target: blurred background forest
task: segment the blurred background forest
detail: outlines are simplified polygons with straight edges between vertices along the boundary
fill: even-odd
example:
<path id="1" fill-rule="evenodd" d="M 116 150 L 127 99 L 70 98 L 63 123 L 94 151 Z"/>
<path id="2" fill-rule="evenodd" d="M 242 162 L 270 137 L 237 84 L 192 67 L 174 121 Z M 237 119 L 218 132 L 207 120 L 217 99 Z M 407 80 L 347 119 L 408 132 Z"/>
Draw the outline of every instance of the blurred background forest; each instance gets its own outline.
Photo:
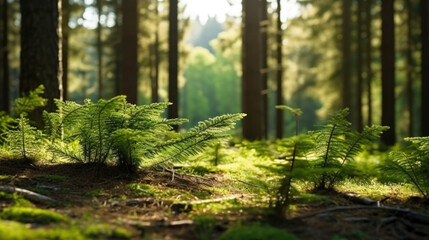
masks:
<path id="1" fill-rule="evenodd" d="M 62 0 L 59 8 L 55 8 L 56 0 L 47 1 L 61 17 L 58 28 L 62 29 L 59 39 L 61 52 L 60 67 L 64 99 L 80 102 L 87 98 L 95 101 L 100 98 L 110 98 L 119 94 L 126 94 L 129 101 L 144 104 L 161 101 L 172 101 L 176 106 L 176 116 L 190 119 L 189 123 L 182 127 L 187 128 L 204 119 L 225 113 L 245 112 L 249 115 L 243 121 L 243 136 L 249 139 L 273 138 L 294 135 L 295 129 L 293 118 L 276 109 L 276 105 L 284 104 L 302 109 L 304 113 L 300 121 L 300 128 L 303 133 L 324 121 L 332 112 L 345 107 L 350 107 L 350 119 L 355 129 L 361 130 L 363 125 L 380 124 L 391 126 L 391 134 L 382 141 L 389 145 L 404 137 L 429 135 L 427 130 L 429 97 L 428 22 L 428 4 L 426 0 L 310 0 L 306 1 L 286 0 L 172 0 L 168 1 L 150 0 Z M 41 42 L 46 42 L 49 36 L 42 30 L 31 30 L 32 25 L 43 25 L 42 16 L 34 13 L 37 7 L 24 8 L 23 5 L 45 5 L 45 1 L 1 0 L 0 72 L 1 110 L 10 111 L 12 100 L 45 81 L 37 82 L 36 77 L 30 79 L 37 84 L 28 84 L 23 76 L 29 69 L 22 66 L 38 65 L 44 71 L 55 68 L 42 59 L 23 54 L 22 50 L 34 51 L 38 42 L 34 36 L 23 35 L 25 26 L 42 38 Z M 33 48 L 26 44 L 24 37 L 34 44 Z"/>

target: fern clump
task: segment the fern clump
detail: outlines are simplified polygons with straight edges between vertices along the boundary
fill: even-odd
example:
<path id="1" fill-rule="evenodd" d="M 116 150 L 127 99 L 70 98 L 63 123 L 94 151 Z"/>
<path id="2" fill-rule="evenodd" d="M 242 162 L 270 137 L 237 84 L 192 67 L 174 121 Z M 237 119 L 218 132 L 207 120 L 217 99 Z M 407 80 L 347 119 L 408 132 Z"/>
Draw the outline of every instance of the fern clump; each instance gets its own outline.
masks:
<path id="1" fill-rule="evenodd" d="M 333 188 L 337 181 L 344 177 L 342 173 L 348 162 L 352 161 L 356 155 L 362 151 L 362 146 L 370 143 L 379 138 L 383 131 L 387 130 L 390 127 L 375 125 L 370 127 L 366 126 L 362 132 L 352 131 L 350 122 L 346 121 L 350 110 L 346 108 L 332 115 L 329 119 L 326 125 L 322 126 L 320 129 L 310 133 L 313 137 L 317 145 L 315 149 L 318 157 L 314 165 L 315 169 L 314 182 L 316 189 L 320 189 Z"/>
<path id="2" fill-rule="evenodd" d="M 166 119 L 160 116 L 170 103 L 157 103 L 139 106 L 127 103 L 125 96 L 118 96 L 108 100 L 102 99 L 95 103 L 87 100 L 82 105 L 72 102 L 56 101 L 58 110 L 52 113 L 44 112 L 45 132 L 51 141 L 50 150 L 57 156 L 63 157 L 86 163 L 99 163 L 103 164 L 112 161 L 127 171 L 134 171 L 141 165 L 166 165 L 172 162 L 182 160 L 191 155 L 201 152 L 205 147 L 222 139 L 227 136 L 224 132 L 233 127 L 236 121 L 242 118 L 244 114 L 232 114 L 220 116 L 201 123 L 196 127 L 183 134 L 173 132 L 173 125 L 178 125 L 188 121 L 184 119 Z"/>
<path id="3" fill-rule="evenodd" d="M 404 179 L 415 186 L 415 187 L 424 198 L 428 199 L 429 197 L 429 137 L 415 137 L 411 138 L 405 138 L 405 140 L 411 144 L 405 149 L 400 151 L 394 151 L 390 153 L 389 158 L 383 166 L 381 167 L 384 173 L 402 177 Z"/>

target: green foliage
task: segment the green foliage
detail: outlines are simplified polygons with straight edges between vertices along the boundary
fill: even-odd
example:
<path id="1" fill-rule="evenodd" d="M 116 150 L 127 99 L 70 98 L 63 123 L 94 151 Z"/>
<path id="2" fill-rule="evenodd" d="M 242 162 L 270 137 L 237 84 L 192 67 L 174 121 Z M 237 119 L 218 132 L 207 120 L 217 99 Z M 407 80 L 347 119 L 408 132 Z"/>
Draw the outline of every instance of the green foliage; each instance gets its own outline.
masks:
<path id="1" fill-rule="evenodd" d="M 196 216 L 194 219 L 195 230 L 197 235 L 198 239 L 203 240 L 207 240 L 212 239 L 212 234 L 216 223 L 216 219 L 212 216 L 204 215 L 200 216 Z"/>
<path id="2" fill-rule="evenodd" d="M 131 234 L 126 229 L 117 227 L 113 227 L 109 225 L 105 224 L 97 224 L 95 225 L 91 225 L 85 228 L 83 232 L 83 234 L 87 237 L 91 239 L 129 239 L 131 238 Z"/>
<path id="3" fill-rule="evenodd" d="M 200 123 L 194 128 L 183 134 L 177 134 L 172 131 L 172 125 L 178 125 L 184 123 L 186 119 L 165 119 L 160 116 L 170 103 L 156 103 L 148 105 L 137 106 L 126 102 L 125 96 L 120 96 L 107 100 L 100 99 L 97 103 L 93 103 L 88 100 L 82 105 L 72 102 L 55 101 L 59 110 L 53 113 L 43 113 L 46 127 L 45 132 L 49 137 L 51 144 L 49 148 L 54 155 L 88 163 L 107 163 L 110 159 L 126 171 L 134 171 L 144 163 L 148 166 L 153 164 L 166 166 L 172 162 L 183 160 L 187 157 L 201 152 L 205 147 L 220 141 L 228 136 L 224 132 L 232 128 L 244 115 L 240 114 L 230 114 L 217 117 Z M 156 159 L 162 159 L 158 163 Z"/>
<path id="4" fill-rule="evenodd" d="M 29 120 L 26 118 L 24 113 L 21 114 L 18 120 L 17 118 L 18 124 L 17 128 L 13 130 L 9 130 L 7 133 L 7 142 L 10 146 L 14 153 L 24 159 L 29 159 L 34 158 L 37 153 L 40 152 L 41 146 L 42 133 L 34 127 L 30 125 Z"/>
<path id="5" fill-rule="evenodd" d="M 24 94 L 23 97 L 17 98 L 14 102 L 13 106 L 14 116 L 19 116 L 23 113 L 27 114 L 31 112 L 35 109 L 39 107 L 42 107 L 46 105 L 47 99 L 43 98 L 42 96 L 44 93 L 44 89 L 45 89 L 43 85 L 39 85 L 37 88 L 27 94 Z"/>
<path id="6" fill-rule="evenodd" d="M 412 138 L 405 138 L 405 141 L 411 143 L 407 148 L 401 151 L 395 151 L 391 152 L 389 158 L 384 165 L 381 166 L 382 170 L 387 174 L 391 174 L 393 175 L 400 176 L 404 179 L 413 184 L 424 198 L 429 198 L 429 137 L 414 137 Z"/>
<path id="7" fill-rule="evenodd" d="M 221 142 L 229 137 L 225 132 L 231 129 L 235 126 L 235 122 L 243 118 L 246 114 L 227 114 L 211 118 L 205 121 L 199 122 L 197 126 L 191 129 L 177 138 L 174 138 L 156 147 L 162 150 L 160 156 L 162 160 L 153 164 L 156 165 L 167 166 L 173 162 L 186 161 L 191 156 L 202 152 L 208 146 Z"/>
<path id="8" fill-rule="evenodd" d="M 0 214 L 0 219 L 11 220 L 16 221 L 24 223 L 32 223 L 45 224 L 63 222 L 69 222 L 68 218 L 60 214 L 51 211 L 40 209 L 24 207 L 10 207 L 4 209 Z"/>
<path id="9" fill-rule="evenodd" d="M 362 146 L 371 142 L 379 138 L 382 132 L 388 129 L 388 127 L 376 125 L 370 127 L 366 126 L 362 133 L 350 130 L 350 123 L 346 120 L 350 110 L 346 108 L 333 114 L 329 119 L 327 124 L 321 127 L 320 129 L 310 133 L 317 144 L 316 149 L 316 154 L 319 158 L 315 162 L 316 174 L 314 179 L 315 187 L 321 189 L 330 188 L 334 187 L 335 183 L 341 178 L 344 167 L 347 167 L 347 163 L 354 159 L 357 154 L 362 151 Z"/>
<path id="10" fill-rule="evenodd" d="M 3 143 L 5 140 L 6 132 L 12 128 L 15 123 L 15 120 L 4 112 L 2 111 L 0 111 L 0 143 Z"/>
<path id="11" fill-rule="evenodd" d="M 228 230 L 223 234 L 219 238 L 219 240 L 263 240 L 267 239 L 274 240 L 297 240 L 298 238 L 291 234 L 276 228 L 268 226 L 250 225 L 248 226 L 237 226 L 232 228 Z"/>

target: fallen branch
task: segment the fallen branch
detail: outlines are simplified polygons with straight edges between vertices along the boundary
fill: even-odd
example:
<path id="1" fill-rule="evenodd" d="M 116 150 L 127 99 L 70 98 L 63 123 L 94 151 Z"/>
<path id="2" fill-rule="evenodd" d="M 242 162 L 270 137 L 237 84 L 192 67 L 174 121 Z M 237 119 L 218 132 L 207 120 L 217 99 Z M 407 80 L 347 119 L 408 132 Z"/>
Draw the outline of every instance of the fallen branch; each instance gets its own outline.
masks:
<path id="1" fill-rule="evenodd" d="M 188 220 L 168 221 L 163 221 L 147 222 L 141 221 L 127 220 L 123 220 L 124 223 L 135 226 L 140 228 L 149 227 L 168 227 L 185 226 L 194 224 L 193 220 Z"/>
<path id="2" fill-rule="evenodd" d="M 194 201 L 190 202 L 183 202 L 173 203 L 171 207 L 171 210 L 175 212 L 190 212 L 192 209 L 194 205 L 204 204 L 211 203 L 217 203 L 229 200 L 233 200 L 236 199 L 241 198 L 244 196 L 242 195 L 232 195 L 234 196 L 229 196 L 221 198 L 210 199 Z"/>
<path id="3" fill-rule="evenodd" d="M 370 206 L 357 205 L 353 206 L 345 206 L 335 207 L 320 211 L 311 213 L 306 215 L 294 218 L 295 219 L 302 219 L 309 218 L 315 216 L 324 214 L 329 213 L 345 211 L 358 210 L 366 209 L 369 210 L 377 210 L 395 212 L 403 214 L 403 218 L 408 218 L 421 223 L 428 224 L 429 224 L 429 216 L 424 214 L 407 209 L 403 209 L 394 207 L 379 206 Z"/>
<path id="4" fill-rule="evenodd" d="M 0 191 L 4 192 L 13 193 L 15 192 L 22 195 L 25 198 L 31 201 L 41 203 L 50 203 L 55 202 L 55 200 L 49 197 L 30 191 L 25 189 L 7 186 L 0 186 Z"/>

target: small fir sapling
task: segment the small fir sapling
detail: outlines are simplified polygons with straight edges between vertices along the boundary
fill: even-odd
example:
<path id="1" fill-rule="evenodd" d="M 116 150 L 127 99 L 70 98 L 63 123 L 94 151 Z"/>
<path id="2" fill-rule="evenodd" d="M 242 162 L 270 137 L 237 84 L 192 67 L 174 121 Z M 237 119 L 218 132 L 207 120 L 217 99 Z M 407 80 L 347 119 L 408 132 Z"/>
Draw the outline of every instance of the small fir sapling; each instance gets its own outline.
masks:
<path id="1" fill-rule="evenodd" d="M 307 156 L 309 152 L 314 146 L 314 142 L 305 135 L 298 136 L 299 122 L 299 118 L 302 114 L 301 110 L 282 105 L 283 106 L 276 106 L 276 108 L 284 110 L 294 115 L 296 124 L 295 125 L 295 137 L 280 140 L 280 145 L 282 145 L 283 149 L 287 149 L 288 152 L 285 158 L 287 163 L 281 165 L 281 170 L 280 174 L 285 177 L 281 178 L 280 186 L 277 191 L 275 208 L 280 217 L 283 217 L 287 210 L 291 202 L 292 195 L 295 190 L 292 185 L 292 180 L 302 180 L 307 178 L 307 172 L 302 170 L 308 168 Z"/>

